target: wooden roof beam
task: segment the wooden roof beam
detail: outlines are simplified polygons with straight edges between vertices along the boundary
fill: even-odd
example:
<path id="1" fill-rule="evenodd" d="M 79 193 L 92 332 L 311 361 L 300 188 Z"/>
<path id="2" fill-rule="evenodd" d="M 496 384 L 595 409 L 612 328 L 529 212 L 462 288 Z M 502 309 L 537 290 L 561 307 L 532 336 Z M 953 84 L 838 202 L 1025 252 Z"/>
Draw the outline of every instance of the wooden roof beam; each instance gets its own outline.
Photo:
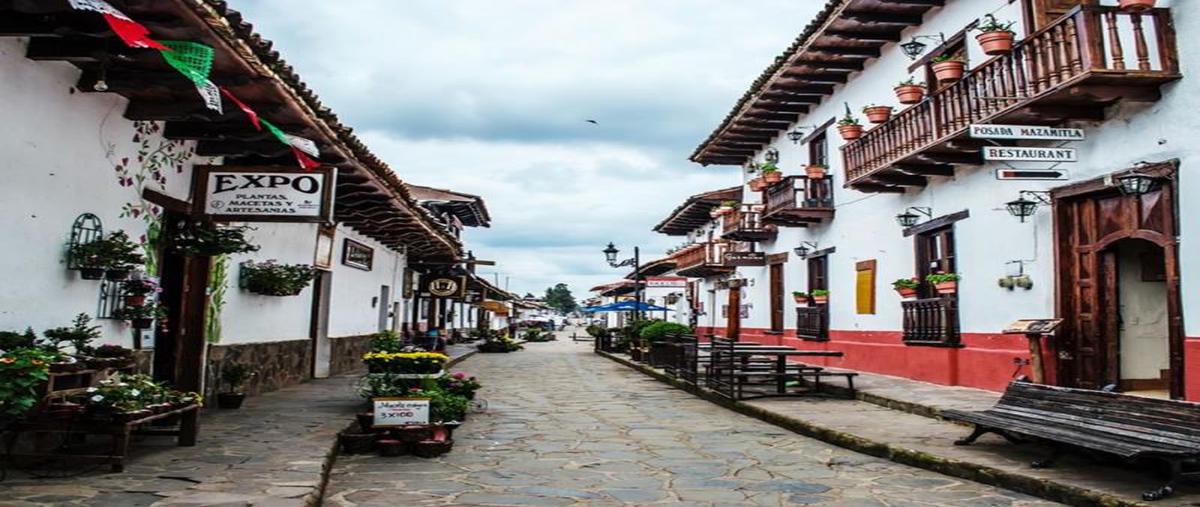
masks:
<path id="1" fill-rule="evenodd" d="M 188 120 L 209 121 L 247 121 L 245 114 L 235 105 L 231 103 L 224 103 L 224 113 L 219 115 L 196 101 L 155 101 L 139 98 L 132 98 L 126 109 L 124 118 L 134 121 L 184 121 Z M 275 103 L 247 102 L 249 106 L 261 115 L 269 115 L 278 113 L 284 110 L 284 105 Z"/>
<path id="2" fill-rule="evenodd" d="M 811 46 L 808 50 L 813 52 L 833 55 L 844 56 L 861 57 L 878 58 L 881 52 L 879 47 L 863 46 L 849 46 L 827 45 Z"/>
<path id="3" fill-rule="evenodd" d="M 824 95 L 833 94 L 834 86 L 829 84 L 791 84 L 777 81 L 771 85 L 771 90 L 784 91 L 801 94 L 810 94 L 814 93 Z"/>
<path id="4" fill-rule="evenodd" d="M 780 121 L 790 123 L 795 122 L 799 115 L 797 114 L 783 113 L 768 109 L 752 108 L 743 115 L 747 118 L 753 118 L 771 121 Z"/>
<path id="5" fill-rule="evenodd" d="M 169 121 L 165 123 L 164 136 L 169 139 L 204 140 L 219 140 L 259 141 L 273 139 L 273 135 L 265 129 L 257 130 L 245 117 L 226 122 L 182 121 Z M 319 134 L 303 124 L 277 124 L 279 128 L 291 134 L 308 137 L 316 136 Z"/>
<path id="6" fill-rule="evenodd" d="M 759 100 L 755 102 L 754 107 L 759 110 L 765 111 L 787 113 L 807 113 L 811 107 L 805 104 L 781 102 L 766 100 Z"/>
<path id="7" fill-rule="evenodd" d="M 908 25 L 912 26 L 921 25 L 924 16 L 915 14 L 907 14 L 872 11 L 844 11 L 841 15 L 842 18 L 868 24 Z"/>
<path id="8" fill-rule="evenodd" d="M 824 31 L 824 35 L 841 39 L 852 41 L 883 42 L 898 42 L 902 39 L 900 31 L 858 30 L 837 30 L 832 29 Z"/>
<path id="9" fill-rule="evenodd" d="M 819 72 L 800 70 L 793 67 L 783 73 L 784 78 L 780 81 L 787 81 L 792 80 L 802 83 L 822 83 L 843 84 L 847 82 L 849 73 L 832 72 Z"/>
<path id="10" fill-rule="evenodd" d="M 854 71 L 861 71 L 864 67 L 864 60 L 826 60 L 804 59 L 799 59 L 793 62 L 793 66 L 799 67 L 801 66 L 824 69 L 832 69 Z"/>
<path id="11" fill-rule="evenodd" d="M 772 103 L 819 104 L 825 98 L 821 95 L 806 94 L 789 92 L 781 90 L 772 90 L 761 94 L 759 97 L 760 101 L 768 101 Z"/>

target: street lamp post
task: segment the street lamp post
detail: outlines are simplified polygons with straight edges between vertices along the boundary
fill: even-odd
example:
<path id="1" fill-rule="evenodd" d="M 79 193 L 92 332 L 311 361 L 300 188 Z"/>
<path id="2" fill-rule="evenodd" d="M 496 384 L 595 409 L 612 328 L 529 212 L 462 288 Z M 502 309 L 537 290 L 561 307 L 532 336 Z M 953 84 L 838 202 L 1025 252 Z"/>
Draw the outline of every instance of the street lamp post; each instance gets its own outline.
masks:
<path id="1" fill-rule="evenodd" d="M 634 320 L 641 320 L 642 308 L 643 291 L 642 279 L 640 268 L 640 249 L 636 245 L 634 248 L 634 255 L 632 258 L 617 262 L 617 258 L 619 251 L 611 241 L 603 251 L 610 266 L 616 268 L 632 266 L 634 270 L 635 294 L 636 307 L 634 313 Z"/>

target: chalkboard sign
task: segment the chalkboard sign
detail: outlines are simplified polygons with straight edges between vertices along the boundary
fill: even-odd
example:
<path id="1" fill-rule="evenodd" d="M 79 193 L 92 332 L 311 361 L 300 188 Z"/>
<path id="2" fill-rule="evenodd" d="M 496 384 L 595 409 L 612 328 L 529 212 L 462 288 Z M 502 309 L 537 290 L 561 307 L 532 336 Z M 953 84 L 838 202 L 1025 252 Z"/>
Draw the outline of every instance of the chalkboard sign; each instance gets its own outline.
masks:
<path id="1" fill-rule="evenodd" d="M 425 425 L 429 423 L 429 416 L 430 400 L 426 398 L 392 398 L 373 398 L 374 427 L 392 427 L 416 425 Z"/>

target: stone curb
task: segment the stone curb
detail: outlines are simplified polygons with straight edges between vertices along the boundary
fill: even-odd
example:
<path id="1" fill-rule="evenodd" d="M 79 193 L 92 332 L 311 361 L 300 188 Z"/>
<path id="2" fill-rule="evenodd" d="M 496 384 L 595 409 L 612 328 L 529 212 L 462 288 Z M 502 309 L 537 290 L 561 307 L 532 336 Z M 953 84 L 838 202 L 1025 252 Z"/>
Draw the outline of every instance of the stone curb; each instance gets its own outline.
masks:
<path id="1" fill-rule="evenodd" d="M 1049 500 L 1080 507 L 1147 507 L 1147 504 L 1105 493 L 970 462 L 946 458 L 923 452 L 865 438 L 824 426 L 787 416 L 724 397 L 711 390 L 687 384 L 653 368 L 607 352 L 595 351 L 598 355 L 641 372 L 663 382 L 713 403 L 793 432 L 861 453 L 955 477 L 1023 493 Z M 884 404 L 861 400 L 891 408 Z M 927 408 L 926 414 L 932 414 Z"/>

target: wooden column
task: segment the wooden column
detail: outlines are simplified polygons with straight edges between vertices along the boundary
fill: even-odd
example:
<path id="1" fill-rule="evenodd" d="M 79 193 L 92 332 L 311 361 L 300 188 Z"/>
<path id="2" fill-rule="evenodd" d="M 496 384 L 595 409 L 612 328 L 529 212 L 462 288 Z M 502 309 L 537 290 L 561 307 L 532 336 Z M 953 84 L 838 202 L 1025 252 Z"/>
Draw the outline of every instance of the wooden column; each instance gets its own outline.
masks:
<path id="1" fill-rule="evenodd" d="M 208 303 L 207 288 L 212 259 L 208 257 L 188 257 L 185 261 L 185 274 L 183 284 L 183 294 L 177 331 L 177 354 L 175 384 L 176 389 L 186 392 L 203 392 L 206 349 L 205 328 Z"/>
<path id="2" fill-rule="evenodd" d="M 728 295 L 728 305 L 726 334 L 728 339 L 735 342 L 739 341 L 741 324 L 740 320 L 741 292 L 740 283 L 731 282 Z"/>

